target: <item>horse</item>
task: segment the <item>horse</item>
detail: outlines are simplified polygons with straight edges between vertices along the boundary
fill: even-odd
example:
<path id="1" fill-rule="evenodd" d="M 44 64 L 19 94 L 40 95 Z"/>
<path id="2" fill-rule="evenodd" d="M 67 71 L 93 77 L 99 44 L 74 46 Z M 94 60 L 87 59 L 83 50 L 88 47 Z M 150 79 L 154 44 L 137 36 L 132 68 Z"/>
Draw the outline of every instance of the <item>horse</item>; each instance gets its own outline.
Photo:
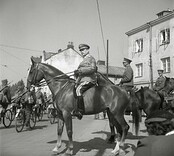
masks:
<path id="1" fill-rule="evenodd" d="M 71 155 L 73 154 L 73 140 L 72 133 L 73 135 L 72 126 L 72 114 L 71 114 L 74 109 L 74 107 L 76 100 L 74 93 L 75 80 L 70 78 L 70 77 L 58 69 L 48 64 L 40 63 L 35 62 L 31 56 L 32 64 L 29 71 L 27 79 L 27 88 L 29 89 L 32 84 L 37 85 L 43 81 L 41 80 L 45 80 L 45 81 L 52 93 L 54 102 L 54 106 L 57 110 L 58 114 L 57 135 L 57 141 L 56 145 L 53 150 L 54 153 L 59 153 L 59 149 L 61 146 L 61 138 L 63 130 L 64 124 L 66 125 L 66 129 L 69 142 L 67 147 L 66 154 Z M 124 117 L 124 113 L 129 103 L 129 99 L 126 91 L 117 86 L 110 84 L 100 77 L 99 84 L 87 90 L 83 95 L 84 99 L 85 111 L 84 115 L 90 115 L 102 112 L 105 110 L 107 110 L 109 121 L 111 123 L 116 127 L 118 135 L 117 141 L 114 150 L 111 152 L 115 154 L 120 152 L 122 146 L 124 146 L 125 139 L 129 130 L 129 126 L 126 121 Z"/>
<path id="2" fill-rule="evenodd" d="M 139 104 L 138 108 L 144 111 L 146 115 L 147 116 L 148 116 L 155 111 L 160 109 L 161 107 L 162 109 L 162 104 L 163 100 L 157 92 L 152 89 L 151 89 L 148 87 L 142 87 L 137 91 L 135 93 L 135 97 L 138 101 L 138 106 Z"/>
<path id="3" fill-rule="evenodd" d="M 164 88 L 162 89 L 166 94 L 170 94 L 170 92 L 174 90 L 174 78 L 165 77 L 166 79 Z"/>

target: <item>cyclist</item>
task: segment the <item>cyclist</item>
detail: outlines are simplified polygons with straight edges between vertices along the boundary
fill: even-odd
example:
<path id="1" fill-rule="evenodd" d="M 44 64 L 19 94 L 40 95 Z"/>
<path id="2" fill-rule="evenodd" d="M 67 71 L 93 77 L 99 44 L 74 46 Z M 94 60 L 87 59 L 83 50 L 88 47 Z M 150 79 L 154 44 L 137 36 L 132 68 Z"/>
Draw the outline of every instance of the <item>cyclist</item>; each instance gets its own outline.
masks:
<path id="1" fill-rule="evenodd" d="M 29 125 L 30 117 L 32 110 L 33 106 L 36 104 L 36 100 L 35 87 L 33 86 L 31 86 L 30 91 L 29 89 L 25 97 L 25 110 L 26 116 L 25 125 L 28 129 Z"/>
<path id="2" fill-rule="evenodd" d="M 2 87 L 0 91 L 1 91 L 0 94 L 0 103 L 2 106 L 2 111 L 0 111 L 0 121 L 2 116 L 3 118 L 4 113 L 7 108 L 9 103 L 11 103 L 11 99 L 10 88 L 8 85 L 8 81 L 9 80 L 5 79 L 0 82 L 2 82 L 2 86 L 0 87 Z"/>

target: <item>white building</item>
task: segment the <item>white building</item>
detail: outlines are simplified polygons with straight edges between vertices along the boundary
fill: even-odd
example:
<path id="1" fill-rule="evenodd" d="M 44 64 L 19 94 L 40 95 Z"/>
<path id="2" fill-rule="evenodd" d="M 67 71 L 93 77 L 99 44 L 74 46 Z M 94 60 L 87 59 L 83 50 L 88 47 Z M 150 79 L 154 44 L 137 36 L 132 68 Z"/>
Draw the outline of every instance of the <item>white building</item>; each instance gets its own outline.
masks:
<path id="1" fill-rule="evenodd" d="M 152 86 L 153 84 L 156 80 L 158 76 L 157 69 L 164 69 L 164 76 L 170 77 L 174 77 L 174 11 L 167 10 L 165 11 L 159 12 L 157 15 L 157 19 L 154 20 L 146 23 L 125 33 L 128 35 L 128 56 L 132 59 L 132 63 L 131 64 L 134 71 L 134 79 L 135 85 L 139 86 L 137 87 L 144 86 Z"/>

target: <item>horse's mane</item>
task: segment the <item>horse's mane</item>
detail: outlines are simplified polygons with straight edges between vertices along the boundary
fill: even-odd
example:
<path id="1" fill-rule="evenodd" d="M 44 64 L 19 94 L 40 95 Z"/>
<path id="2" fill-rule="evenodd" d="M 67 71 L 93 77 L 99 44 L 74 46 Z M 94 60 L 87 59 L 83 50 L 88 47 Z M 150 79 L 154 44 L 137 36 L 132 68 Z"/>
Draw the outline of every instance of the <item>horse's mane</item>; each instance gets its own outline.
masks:
<path id="1" fill-rule="evenodd" d="M 115 85 L 111 80 L 101 73 L 99 72 L 97 72 L 99 78 L 101 81 L 101 78 L 106 82 L 112 85 Z M 98 82 L 99 84 L 101 83 L 99 82 Z"/>
<path id="2" fill-rule="evenodd" d="M 64 79 L 64 78 L 67 79 L 74 81 L 75 81 L 72 77 L 71 79 L 69 75 L 68 77 L 68 75 L 57 68 L 51 65 L 44 63 L 40 63 L 43 65 L 47 68 L 53 70 L 55 72 L 57 72 L 58 76 L 61 75 L 62 75 L 61 78 Z M 60 79 L 60 77 L 56 77 L 53 79 Z"/>

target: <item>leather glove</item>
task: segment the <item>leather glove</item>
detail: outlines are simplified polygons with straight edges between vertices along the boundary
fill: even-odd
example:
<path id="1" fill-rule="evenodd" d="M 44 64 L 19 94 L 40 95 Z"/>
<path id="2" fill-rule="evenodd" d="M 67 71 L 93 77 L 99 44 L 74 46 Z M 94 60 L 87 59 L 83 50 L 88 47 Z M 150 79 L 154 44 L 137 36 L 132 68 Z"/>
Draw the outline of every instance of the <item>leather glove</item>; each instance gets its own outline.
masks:
<path id="1" fill-rule="evenodd" d="M 120 81 L 119 86 L 122 87 L 123 83 L 121 82 Z"/>
<path id="2" fill-rule="evenodd" d="M 79 74 L 79 70 L 75 70 L 74 73 L 75 76 L 78 76 Z"/>

